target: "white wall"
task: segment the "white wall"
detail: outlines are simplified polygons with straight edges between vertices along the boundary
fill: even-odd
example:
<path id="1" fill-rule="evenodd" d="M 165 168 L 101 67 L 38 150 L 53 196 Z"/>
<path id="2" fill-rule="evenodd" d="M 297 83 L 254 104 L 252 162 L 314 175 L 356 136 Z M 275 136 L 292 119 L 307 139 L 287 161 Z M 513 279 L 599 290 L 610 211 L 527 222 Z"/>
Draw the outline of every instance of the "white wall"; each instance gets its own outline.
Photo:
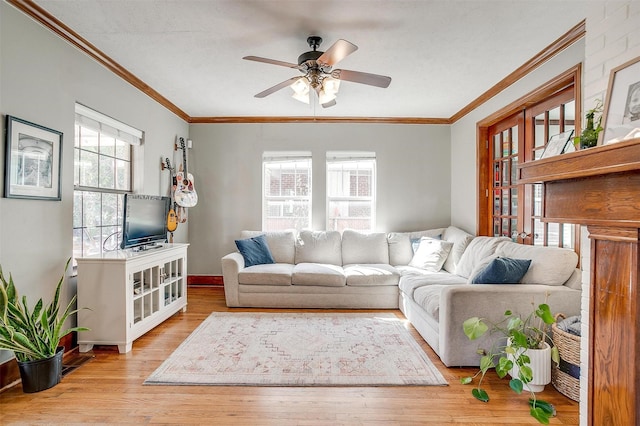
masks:
<path id="1" fill-rule="evenodd" d="M 65 263 L 72 253 L 73 163 L 74 105 L 77 101 L 146 132 L 143 193 L 165 195 L 168 190 L 168 176 L 160 171 L 160 158 L 173 155 L 173 145 L 176 135 L 188 136 L 188 125 L 156 102 L 12 7 L 1 1 L 0 6 L 0 108 L 3 134 L 6 126 L 5 115 L 12 115 L 63 132 L 62 174 L 62 201 L 44 201 L 0 198 L 0 263 L 5 273 L 11 273 L 21 294 L 26 295 L 33 304 L 41 296 L 46 303 L 50 300 Z M 75 283 L 71 279 L 65 295 L 67 302 L 75 290 Z M 178 238 L 186 239 L 188 230 L 185 226 Z M 4 350 L 0 355 L 0 360 L 6 359 L 9 354 Z M 4 159 L 4 139 L 0 153 Z M 0 176 L 1 187 L 5 185 Z"/>
<path id="2" fill-rule="evenodd" d="M 586 34 L 586 55 L 584 71 L 583 111 L 593 108 L 597 99 L 606 100 L 608 83 L 612 69 L 634 58 L 640 57 L 640 1 L 635 0 L 621 1 L 590 2 L 587 11 Z M 589 330 L 588 325 L 589 321 L 590 267 L 590 241 L 588 237 L 588 233 L 585 228 L 582 237 L 582 246 L 583 282 L 587 284 L 583 288 L 581 346 L 581 366 L 580 425 L 587 425 L 587 395 L 589 362 L 588 358 Z"/>
<path id="3" fill-rule="evenodd" d="M 325 229 L 325 160 L 327 151 L 342 150 L 358 150 L 375 151 L 377 156 L 377 231 L 399 231 L 418 230 L 449 225 L 450 216 L 450 172 L 449 126 L 438 125 L 291 123 L 287 124 L 191 124 L 190 131 L 193 147 L 189 164 L 193 165 L 195 183 L 200 200 L 198 206 L 189 210 L 190 232 L 189 274 L 221 275 L 220 257 L 235 250 L 234 241 L 243 229 L 261 229 L 261 213 L 262 155 L 263 151 L 292 150 L 311 150 L 313 155 L 312 172 L 312 220 L 314 229 Z"/>

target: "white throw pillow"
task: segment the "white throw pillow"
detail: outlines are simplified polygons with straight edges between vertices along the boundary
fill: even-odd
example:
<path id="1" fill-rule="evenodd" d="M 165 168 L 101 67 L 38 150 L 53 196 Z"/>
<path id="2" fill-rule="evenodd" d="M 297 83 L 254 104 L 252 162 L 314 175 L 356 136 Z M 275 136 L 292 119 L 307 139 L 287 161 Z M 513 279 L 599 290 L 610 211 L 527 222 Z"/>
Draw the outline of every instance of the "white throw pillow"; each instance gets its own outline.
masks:
<path id="1" fill-rule="evenodd" d="M 409 265 L 410 266 L 437 272 L 441 270 L 453 246 L 453 243 L 426 237 L 421 237 L 420 244 Z"/>
<path id="2" fill-rule="evenodd" d="M 449 256 L 445 262 L 444 269 L 450 273 L 457 274 L 457 266 L 465 250 L 474 237 L 474 236 L 454 226 L 449 226 L 444 230 L 442 238 L 444 240 L 453 243 L 454 245 Z"/>
<path id="3" fill-rule="evenodd" d="M 499 244 L 504 241 L 510 241 L 509 237 L 500 237 L 478 236 L 471 241 L 463 253 L 456 267 L 456 274 L 463 277 L 471 279 L 479 269 L 479 265 L 486 266 L 492 259 Z"/>
<path id="4" fill-rule="evenodd" d="M 525 284 L 562 285 L 571 277 L 578 263 L 578 256 L 574 251 L 566 248 L 535 246 L 525 245 L 507 241 L 499 244 L 496 250 L 496 255 L 502 257 L 506 257 L 532 260 L 530 267 L 520 282 Z"/>
<path id="5" fill-rule="evenodd" d="M 408 265 L 414 254 L 414 250 L 412 246 L 412 240 L 427 237 L 441 239 L 444 228 L 437 228 L 428 230 L 408 232 L 395 232 L 389 233 L 387 237 L 389 248 L 389 263 L 394 266 L 402 265 L 403 266 Z"/>

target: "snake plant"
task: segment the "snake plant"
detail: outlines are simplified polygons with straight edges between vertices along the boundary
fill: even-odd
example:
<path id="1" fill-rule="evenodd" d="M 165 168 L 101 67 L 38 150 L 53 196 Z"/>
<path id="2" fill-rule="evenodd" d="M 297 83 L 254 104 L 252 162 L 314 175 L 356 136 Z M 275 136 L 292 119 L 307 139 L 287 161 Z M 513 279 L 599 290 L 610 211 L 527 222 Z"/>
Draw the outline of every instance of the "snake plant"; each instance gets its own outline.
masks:
<path id="1" fill-rule="evenodd" d="M 11 274 L 7 280 L 0 266 L 0 348 L 13 351 L 18 361 L 23 362 L 49 358 L 55 355 L 58 346 L 62 337 L 74 331 L 84 331 L 89 329 L 82 327 L 73 327 L 63 330 L 63 325 L 67 319 L 79 310 L 72 308 L 76 300 L 76 295 L 72 298 L 62 313 L 60 313 L 60 294 L 65 275 L 64 273 L 57 285 L 53 299 L 50 304 L 45 307 L 41 297 L 31 311 L 25 295 L 20 301 Z M 69 265 L 71 258 L 65 265 L 65 274 Z"/>

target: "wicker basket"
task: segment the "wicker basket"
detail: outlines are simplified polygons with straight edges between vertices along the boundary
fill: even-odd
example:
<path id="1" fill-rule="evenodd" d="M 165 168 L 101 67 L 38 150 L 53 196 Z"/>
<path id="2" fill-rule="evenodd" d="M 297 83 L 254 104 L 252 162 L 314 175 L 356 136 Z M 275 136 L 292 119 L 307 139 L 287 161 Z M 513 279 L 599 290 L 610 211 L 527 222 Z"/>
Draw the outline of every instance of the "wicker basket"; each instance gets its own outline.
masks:
<path id="1" fill-rule="evenodd" d="M 558 349 L 560 360 L 558 366 L 554 363 L 552 369 L 552 384 L 559 392 L 575 401 L 579 401 L 580 389 L 580 337 L 559 329 L 555 322 L 552 326 L 552 337 L 555 344 Z M 566 317 L 562 314 L 556 314 L 556 321 L 561 320 Z"/>

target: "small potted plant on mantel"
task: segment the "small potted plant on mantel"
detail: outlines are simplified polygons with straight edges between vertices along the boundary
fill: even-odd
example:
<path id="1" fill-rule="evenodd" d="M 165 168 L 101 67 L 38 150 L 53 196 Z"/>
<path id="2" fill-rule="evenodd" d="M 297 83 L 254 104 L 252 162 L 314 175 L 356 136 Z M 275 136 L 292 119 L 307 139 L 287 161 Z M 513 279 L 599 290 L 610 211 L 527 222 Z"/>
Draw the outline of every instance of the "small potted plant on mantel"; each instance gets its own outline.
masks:
<path id="1" fill-rule="evenodd" d="M 501 334 L 500 343 L 487 350 L 482 349 L 478 351 L 482 356 L 480 362 L 480 370 L 474 376 L 461 379 L 461 383 L 466 384 L 472 383 L 473 379 L 480 375 L 477 387 L 472 390 L 472 395 L 477 399 L 483 402 L 489 402 L 489 396 L 481 385 L 487 371 L 494 368 L 498 376 L 503 379 L 508 373 L 511 377 L 509 384 L 511 389 L 520 395 L 526 388 L 530 393 L 529 405 L 531 415 L 543 424 L 549 424 L 550 417 L 555 416 L 555 408 L 550 404 L 536 398 L 535 392 L 543 390 L 545 385 L 551 381 L 551 361 L 559 362 L 558 350 L 553 344 L 548 332 L 550 325 L 556 321 L 547 304 L 541 304 L 524 319 L 508 310 L 504 314 L 503 320 L 498 323 L 490 323 L 477 317 L 468 318 L 463 324 L 464 333 L 469 339 L 473 340 L 483 336 L 487 331 Z"/>
<path id="2" fill-rule="evenodd" d="M 60 294 L 65 275 L 58 282 L 52 302 L 45 307 L 41 297 L 31 309 L 25 296 L 20 300 L 11 275 L 7 281 L 0 266 L 0 349 L 12 350 L 16 357 L 21 375 L 23 391 L 27 393 L 37 392 L 54 386 L 60 382 L 62 370 L 62 356 L 65 348 L 59 346 L 61 338 L 74 331 L 86 331 L 85 327 L 74 327 L 63 330 L 62 327 L 67 319 L 79 310 L 72 309 L 77 297 L 75 295 L 60 315 Z M 71 259 L 65 265 L 65 274 L 67 269 Z"/>
<path id="3" fill-rule="evenodd" d="M 574 138 L 574 144 L 577 149 L 585 149 L 597 146 L 599 134 L 603 131 L 602 122 L 603 104 L 601 100 L 597 99 L 595 106 L 584 115 L 587 120 L 586 126 L 581 135 Z"/>

